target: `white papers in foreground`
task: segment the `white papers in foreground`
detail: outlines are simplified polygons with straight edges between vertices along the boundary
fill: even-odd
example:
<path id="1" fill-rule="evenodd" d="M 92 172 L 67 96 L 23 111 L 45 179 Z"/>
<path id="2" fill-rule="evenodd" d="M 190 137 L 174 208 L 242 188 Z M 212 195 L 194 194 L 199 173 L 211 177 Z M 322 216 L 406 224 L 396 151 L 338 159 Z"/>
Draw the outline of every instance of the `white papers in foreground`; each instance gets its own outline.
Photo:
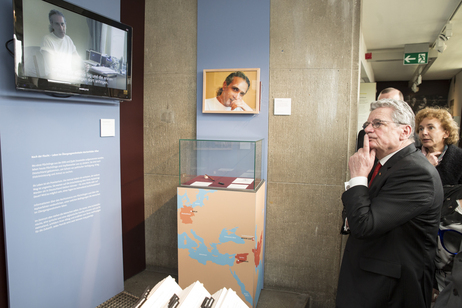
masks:
<path id="1" fill-rule="evenodd" d="M 182 290 L 177 283 L 173 277 L 168 276 L 160 282 L 146 294 L 142 294 L 146 296 L 145 301 L 138 306 L 134 306 L 137 308 L 160 308 L 165 306 L 165 304 L 168 304 L 171 298 L 175 294 L 179 294 Z M 143 299 L 141 297 L 140 301 Z"/>
<path id="2" fill-rule="evenodd" d="M 171 276 L 168 276 L 157 284 L 154 288 L 146 290 L 145 292 L 138 302 L 133 308 L 249 308 L 239 296 L 231 289 L 224 288 L 211 295 L 198 280 L 183 290 L 179 286 Z"/>
<path id="3" fill-rule="evenodd" d="M 237 294 L 236 292 L 231 289 L 223 288 L 212 295 L 212 296 L 215 300 L 215 301 L 212 306 L 212 308 L 233 308 L 248 307 Z"/>

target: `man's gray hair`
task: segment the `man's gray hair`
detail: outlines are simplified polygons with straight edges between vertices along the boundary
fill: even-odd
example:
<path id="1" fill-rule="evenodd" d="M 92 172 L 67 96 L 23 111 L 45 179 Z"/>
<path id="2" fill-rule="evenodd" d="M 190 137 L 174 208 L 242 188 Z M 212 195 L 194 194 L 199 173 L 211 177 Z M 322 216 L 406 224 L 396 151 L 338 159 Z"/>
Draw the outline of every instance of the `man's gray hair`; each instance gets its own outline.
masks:
<path id="1" fill-rule="evenodd" d="M 64 16 L 60 11 L 56 10 L 50 10 L 49 15 L 49 32 L 53 32 L 53 24 L 52 17 L 53 15 L 57 15 L 62 16 L 65 23 L 66 23 L 66 20 Z"/>
<path id="2" fill-rule="evenodd" d="M 413 111 L 409 105 L 405 102 L 401 100 L 389 99 L 382 99 L 371 103 L 370 108 L 371 112 L 376 109 L 385 107 L 393 109 L 392 117 L 392 121 L 396 124 L 410 125 L 412 129 L 409 139 L 414 140 L 415 124 L 415 115 Z"/>

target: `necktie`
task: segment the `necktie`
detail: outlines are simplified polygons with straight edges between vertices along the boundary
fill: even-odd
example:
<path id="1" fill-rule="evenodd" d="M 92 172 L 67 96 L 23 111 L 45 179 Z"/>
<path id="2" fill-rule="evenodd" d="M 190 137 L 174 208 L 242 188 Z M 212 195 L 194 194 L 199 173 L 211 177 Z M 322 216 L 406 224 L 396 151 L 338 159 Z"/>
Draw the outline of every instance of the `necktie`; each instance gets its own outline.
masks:
<path id="1" fill-rule="evenodd" d="M 381 163 L 379 161 L 375 167 L 373 173 L 371 177 L 371 180 L 369 182 L 369 187 L 370 187 L 372 182 L 378 173 L 380 168 L 382 167 Z"/>

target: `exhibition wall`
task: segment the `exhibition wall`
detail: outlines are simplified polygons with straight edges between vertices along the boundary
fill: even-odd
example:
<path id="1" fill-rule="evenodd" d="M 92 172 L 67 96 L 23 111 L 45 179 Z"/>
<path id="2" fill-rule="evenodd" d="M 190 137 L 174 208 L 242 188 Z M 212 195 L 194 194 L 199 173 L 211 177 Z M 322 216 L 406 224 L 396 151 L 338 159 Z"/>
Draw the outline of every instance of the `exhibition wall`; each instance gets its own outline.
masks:
<path id="1" fill-rule="evenodd" d="M 198 66 L 200 59 L 195 55 L 201 50 L 198 26 L 205 19 L 216 17 L 200 15 L 199 6 L 218 6 L 217 18 L 228 21 L 220 30 L 214 29 L 216 43 L 231 50 L 247 50 L 249 44 L 240 46 L 239 41 L 250 36 L 256 42 L 269 30 L 270 44 L 258 51 L 264 56 L 269 47 L 270 61 L 269 85 L 262 84 L 263 90 L 268 86 L 268 147 L 267 202 L 264 287 L 268 288 L 310 294 L 314 307 L 330 307 L 334 305 L 342 245 L 338 227 L 341 223 L 341 197 L 347 175 L 348 154 L 355 151 L 357 104 L 359 92 L 359 50 L 360 0 L 313 1 L 270 0 L 270 21 L 265 29 L 253 30 L 251 23 L 265 12 L 254 13 L 243 22 L 238 18 L 258 1 L 239 2 L 239 12 L 229 8 L 229 1 L 184 1 L 181 6 L 169 0 L 146 1 L 145 95 L 144 108 L 145 137 L 144 141 L 145 157 L 146 260 L 148 268 L 165 267 L 176 269 L 177 260 L 176 255 L 177 241 L 175 237 L 177 218 L 176 206 L 178 179 L 178 139 L 189 139 L 207 137 L 202 133 L 212 134 L 229 120 L 238 123 L 229 130 L 240 132 L 247 122 L 238 122 L 234 115 L 220 115 L 218 123 L 215 114 L 198 115 L 202 88 L 197 86 L 202 76 Z M 274 98 L 292 98 L 292 116 L 276 116 L 272 115 Z M 259 115 L 236 115 L 247 119 L 256 119 Z M 255 42 L 251 48 L 261 48 Z M 209 54 L 211 60 L 217 55 Z"/>
<path id="2" fill-rule="evenodd" d="M 227 1 L 220 1 L 198 0 L 197 27 L 197 106 L 196 131 L 197 139 L 220 140 L 262 140 L 261 166 L 254 166 L 261 169 L 261 179 L 267 180 L 268 134 L 269 88 L 270 14 L 270 0 L 260 1 L 253 1 L 239 0 L 231 2 Z M 259 113 L 254 114 L 218 113 L 203 113 L 203 70 L 225 69 L 231 71 L 243 70 L 257 68 L 260 72 L 260 84 L 255 84 L 249 76 L 250 84 L 249 90 L 260 90 L 260 108 Z M 264 275 L 264 243 L 263 245 L 262 262 L 259 266 L 255 265 L 255 271 L 258 275 L 258 283 L 253 304 L 258 300 L 263 283 Z M 229 167 L 226 163 L 224 154 L 221 168 L 225 169 Z M 266 194 L 265 192 L 263 209 L 266 209 Z M 247 102 L 248 98 L 244 95 L 243 100 Z M 263 233 L 263 244 L 265 235 Z M 263 222 L 267 219 L 263 218 Z"/>
<path id="3" fill-rule="evenodd" d="M 146 264 L 148 269 L 167 270 L 169 274 L 175 275 L 178 266 L 177 249 L 177 199 L 176 194 L 179 183 L 179 139 L 194 139 L 196 135 L 196 89 L 197 69 L 196 65 L 197 33 L 197 0 L 182 1 L 180 6 L 177 1 L 163 0 L 155 1 L 146 1 L 145 13 L 144 92 L 144 184 L 146 240 Z"/>
<path id="4" fill-rule="evenodd" d="M 119 101 L 77 97 L 54 97 L 41 93 L 15 91 L 14 86 L 14 60 L 6 50 L 2 49 L 0 56 L 0 144 L 2 199 L 7 271 L 9 307 L 95 307 L 123 290 L 123 276 L 120 181 Z M 119 21 L 120 1 L 106 0 L 97 2 L 85 0 L 71 2 Z M 13 28 L 12 4 L 10 0 L 1 0 L 1 41 L 6 42 L 12 38 Z"/>
<path id="5" fill-rule="evenodd" d="M 285 290 L 309 294 L 311 307 L 334 307 L 341 259 L 343 238 L 340 233 L 342 205 L 341 198 L 348 172 L 348 158 L 355 150 L 357 110 L 360 71 L 359 64 L 360 11 L 361 0 L 303 1 L 271 0 L 270 89 L 267 219 L 266 223 L 265 288 Z M 292 116 L 273 116 L 273 98 L 290 97 L 292 101 Z"/>
<path id="6" fill-rule="evenodd" d="M 262 178 L 267 180 L 268 118 L 268 109 L 269 79 L 270 1 L 248 1 L 244 0 L 232 1 L 220 1 L 198 0 L 197 43 L 197 129 L 196 134 L 198 139 L 233 140 L 255 140 L 264 139 L 263 146 L 263 157 Z M 261 85 L 261 109 L 259 114 L 202 114 L 203 74 L 203 69 L 244 69 L 246 68 L 259 68 Z"/>

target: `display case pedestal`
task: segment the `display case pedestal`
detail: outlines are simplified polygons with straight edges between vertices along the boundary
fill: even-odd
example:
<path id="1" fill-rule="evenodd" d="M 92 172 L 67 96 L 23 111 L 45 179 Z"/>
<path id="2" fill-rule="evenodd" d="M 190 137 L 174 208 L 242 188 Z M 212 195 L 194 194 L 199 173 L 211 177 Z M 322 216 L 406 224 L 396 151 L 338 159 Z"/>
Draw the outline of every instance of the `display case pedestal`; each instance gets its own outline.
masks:
<path id="1" fill-rule="evenodd" d="M 225 287 L 234 290 L 244 301 L 250 307 L 256 307 L 263 284 L 265 220 L 265 205 L 266 183 L 264 182 L 254 191 L 220 190 L 216 189 L 191 187 L 178 187 L 177 213 L 178 217 L 178 270 L 180 287 L 184 288 L 196 281 L 200 281 L 211 294 Z"/>

